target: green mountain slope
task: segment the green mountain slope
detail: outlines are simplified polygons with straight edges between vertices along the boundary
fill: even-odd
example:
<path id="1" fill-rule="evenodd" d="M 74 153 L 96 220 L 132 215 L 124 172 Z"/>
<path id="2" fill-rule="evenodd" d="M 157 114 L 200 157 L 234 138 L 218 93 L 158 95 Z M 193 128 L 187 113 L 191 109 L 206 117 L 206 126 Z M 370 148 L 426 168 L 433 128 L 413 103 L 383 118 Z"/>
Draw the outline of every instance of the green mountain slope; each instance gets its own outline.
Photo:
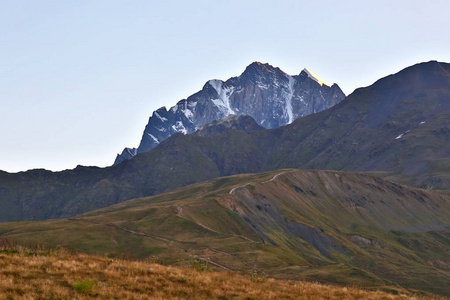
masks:
<path id="1" fill-rule="evenodd" d="M 391 290 L 410 289 L 450 295 L 450 263 L 449 259 L 450 239 L 450 199 L 438 193 L 403 186 L 368 175 L 326 171 L 281 170 L 267 173 L 224 177 L 148 198 L 137 199 L 68 219 L 37 222 L 0 223 L 0 236 L 14 242 L 27 245 L 44 244 L 48 246 L 60 245 L 82 251 L 113 256 L 127 255 L 136 258 L 152 257 L 164 263 L 186 264 L 195 257 L 210 260 L 210 266 L 219 269 L 229 269 L 244 272 L 255 270 L 275 277 L 360 285 L 367 287 L 381 287 Z"/>

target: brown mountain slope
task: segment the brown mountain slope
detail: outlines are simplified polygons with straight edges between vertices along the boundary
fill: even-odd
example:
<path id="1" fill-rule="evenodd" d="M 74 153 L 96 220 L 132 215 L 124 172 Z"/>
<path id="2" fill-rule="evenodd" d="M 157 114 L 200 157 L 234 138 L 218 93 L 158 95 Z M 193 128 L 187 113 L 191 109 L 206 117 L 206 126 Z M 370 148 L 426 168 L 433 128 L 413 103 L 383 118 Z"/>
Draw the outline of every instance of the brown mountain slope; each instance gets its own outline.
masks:
<path id="1" fill-rule="evenodd" d="M 450 199 L 440 194 L 399 185 L 369 175 L 324 171 L 282 170 L 263 174 L 231 176 L 193 185 L 171 192 L 152 197 L 137 199 L 85 214 L 75 218 L 55 221 L 9 223 L 0 224 L 0 236 L 22 244 L 45 244 L 51 246 L 61 245 L 91 253 L 115 255 L 126 253 L 137 258 L 153 256 L 166 263 L 184 262 L 194 255 L 209 260 L 215 268 L 246 272 L 255 269 L 280 278 L 302 279 L 396 289 L 420 290 L 450 296 L 450 264 L 448 253 L 450 246 Z"/>

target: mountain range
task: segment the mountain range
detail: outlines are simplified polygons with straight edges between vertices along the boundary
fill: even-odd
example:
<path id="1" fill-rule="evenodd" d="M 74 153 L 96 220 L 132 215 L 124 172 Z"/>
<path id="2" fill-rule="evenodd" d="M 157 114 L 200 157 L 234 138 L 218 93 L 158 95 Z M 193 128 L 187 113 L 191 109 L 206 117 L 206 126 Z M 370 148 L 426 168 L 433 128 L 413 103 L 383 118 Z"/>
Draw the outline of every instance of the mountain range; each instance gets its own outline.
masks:
<path id="1" fill-rule="evenodd" d="M 128 199 L 153 195 L 194 183 L 218 177 L 242 173 L 255 173 L 283 168 L 323 169 L 372 172 L 378 176 L 416 187 L 441 190 L 448 193 L 450 189 L 450 100 L 450 64 L 432 61 L 409 67 L 394 75 L 387 76 L 368 87 L 359 89 L 331 108 L 296 120 L 288 125 L 273 129 L 265 129 L 249 116 L 230 117 L 205 126 L 196 133 L 187 135 L 177 134 L 164 141 L 155 148 L 114 166 L 106 168 L 80 166 L 72 170 L 57 172 L 34 170 L 12 174 L 0 171 L 0 197 L 3 208 L 0 212 L 0 221 L 31 220 L 68 217 L 94 209 L 118 203 Z"/>
<path id="2" fill-rule="evenodd" d="M 151 150 L 163 141 L 176 133 L 189 134 L 194 132 L 209 123 L 223 118 L 229 115 L 247 115 L 252 117 L 257 123 L 265 128 L 275 128 L 292 123 L 295 119 L 324 110 L 340 102 L 346 96 L 336 83 L 330 87 L 326 85 L 317 77 L 305 68 L 299 75 L 293 76 L 287 74 L 278 68 L 258 62 L 254 62 L 248 66 L 240 76 L 231 78 L 226 81 L 218 80 L 210 80 L 203 86 L 202 90 L 179 102 L 168 110 L 164 106 L 154 111 L 144 131 L 140 144 L 138 148 L 125 148 L 116 158 L 114 165 L 131 158 L 137 154 Z"/>
<path id="3" fill-rule="evenodd" d="M 256 63 L 250 65 L 242 75 L 224 82 L 208 82 L 201 91 L 173 108 L 154 112 L 144 134 L 169 133 L 145 150 L 130 149 L 130 157 L 108 168 L 78 166 L 72 170 L 53 172 L 39 169 L 16 173 L 0 172 L 0 223 L 0 235 L 0 239 L 26 246 L 65 247 L 79 251 L 116 257 L 123 255 L 139 259 L 151 257 L 165 264 L 187 263 L 194 258 L 209 262 L 214 269 L 261 273 L 273 277 L 362 286 L 397 293 L 429 293 L 450 296 L 450 196 L 450 64 L 432 61 L 412 66 L 377 81 L 370 86 L 358 89 L 341 101 L 335 98 L 341 89 L 326 86 L 306 71 L 293 78 L 272 66 Z M 317 95 L 309 100 L 314 108 L 295 121 L 287 103 L 302 103 L 301 93 Z M 255 115 L 246 115 L 240 101 L 248 101 L 263 108 Z M 165 131 L 158 129 L 175 127 L 181 119 L 184 130 Z M 238 98 L 252 92 L 263 93 L 264 97 Z M 317 112 L 318 102 L 332 107 Z M 201 117 L 216 118 L 200 122 Z M 272 113 L 269 124 L 266 110 Z M 274 108 L 264 107 L 267 100 Z M 242 114 L 231 114 L 239 109 Z"/>

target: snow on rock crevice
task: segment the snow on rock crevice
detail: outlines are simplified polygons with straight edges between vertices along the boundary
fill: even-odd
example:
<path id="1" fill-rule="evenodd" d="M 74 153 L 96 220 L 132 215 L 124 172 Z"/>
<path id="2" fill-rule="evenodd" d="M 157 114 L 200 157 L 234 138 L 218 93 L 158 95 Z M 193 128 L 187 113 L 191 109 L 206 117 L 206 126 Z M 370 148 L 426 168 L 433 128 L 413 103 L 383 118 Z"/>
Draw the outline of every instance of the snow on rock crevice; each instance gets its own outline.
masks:
<path id="1" fill-rule="evenodd" d="M 125 148 L 125 149 L 132 158 L 134 156 L 137 155 L 137 149 L 135 148 L 127 148 L 129 147 Z"/>
<path id="2" fill-rule="evenodd" d="M 396 140 L 401 139 L 404 135 L 408 134 L 411 130 L 407 130 L 407 131 L 401 134 L 394 139 Z"/>
<path id="3" fill-rule="evenodd" d="M 287 93 L 285 97 L 286 101 L 286 113 L 288 117 L 288 124 L 292 123 L 294 119 L 294 116 L 292 106 L 292 100 L 294 93 L 294 89 L 295 79 L 291 76 L 287 75 L 288 81 L 288 89 Z"/>
<path id="4" fill-rule="evenodd" d="M 194 117 L 194 113 L 192 112 L 191 108 L 195 108 L 195 106 L 189 105 L 187 100 L 184 100 L 184 107 L 182 109 L 183 114 L 185 115 L 188 120 L 192 121 L 193 117 Z"/>
<path id="5" fill-rule="evenodd" d="M 175 125 L 172 125 L 172 129 L 177 132 L 184 133 L 182 134 L 186 135 L 188 131 L 187 130 L 184 125 L 181 121 L 177 121 Z"/>
<path id="6" fill-rule="evenodd" d="M 219 97 L 218 99 L 211 99 L 211 100 L 218 109 L 226 115 L 228 115 L 235 114 L 234 110 L 231 108 L 230 101 L 229 99 L 235 89 L 232 87 L 223 87 L 223 81 L 219 80 L 210 80 L 209 83 L 216 91 Z"/>
<path id="7" fill-rule="evenodd" d="M 150 135 L 150 139 L 151 137 L 155 143 L 159 144 L 160 142 L 156 137 L 149 133 L 147 133 L 149 137 Z"/>
<path id="8" fill-rule="evenodd" d="M 162 117 L 156 110 L 154 113 L 156 117 L 162 121 L 163 122 L 169 121 L 168 120 L 168 119 L 164 117 Z"/>

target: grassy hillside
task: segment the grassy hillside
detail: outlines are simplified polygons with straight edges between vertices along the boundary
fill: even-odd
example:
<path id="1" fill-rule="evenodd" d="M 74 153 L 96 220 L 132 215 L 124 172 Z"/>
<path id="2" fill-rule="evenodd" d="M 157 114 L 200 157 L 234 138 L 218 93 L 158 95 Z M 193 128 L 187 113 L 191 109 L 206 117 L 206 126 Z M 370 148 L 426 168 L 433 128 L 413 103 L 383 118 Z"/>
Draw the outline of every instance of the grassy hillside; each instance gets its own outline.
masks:
<path id="1" fill-rule="evenodd" d="M 254 274 L 243 276 L 228 272 L 217 273 L 209 271 L 206 264 L 201 269 L 195 263 L 184 267 L 169 267 L 147 261 L 133 261 L 81 254 L 70 253 L 63 250 L 52 251 L 32 250 L 20 248 L 0 248 L 0 299 L 75 299 L 221 299 L 349 299 L 417 299 L 411 296 L 389 294 L 379 291 L 367 291 L 352 287 L 341 287 L 312 283 L 267 279 Z"/>
<path id="2" fill-rule="evenodd" d="M 195 257 L 208 260 L 212 269 L 263 273 L 271 277 L 363 286 L 369 288 L 380 288 L 391 291 L 423 291 L 450 296 L 450 263 L 449 259 L 450 239 L 450 199 L 440 194 L 400 185 L 367 175 L 326 171 L 281 170 L 273 172 L 220 178 L 156 196 L 133 200 L 68 219 L 37 222 L 0 223 L 0 236 L 24 245 L 41 244 L 52 247 L 59 245 L 80 251 L 112 257 L 127 256 L 140 259 L 151 257 L 165 264 L 185 264 Z"/>

